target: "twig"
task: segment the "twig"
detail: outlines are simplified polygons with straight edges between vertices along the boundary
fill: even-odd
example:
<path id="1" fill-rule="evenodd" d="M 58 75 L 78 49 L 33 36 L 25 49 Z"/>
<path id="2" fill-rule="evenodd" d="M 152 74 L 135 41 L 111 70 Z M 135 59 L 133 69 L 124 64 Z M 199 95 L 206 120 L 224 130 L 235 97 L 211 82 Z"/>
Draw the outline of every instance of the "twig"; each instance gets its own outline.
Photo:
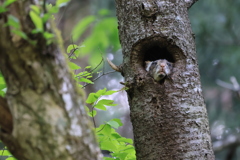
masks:
<path id="1" fill-rule="evenodd" d="M 232 146 L 240 146 L 240 137 L 236 135 L 232 135 L 234 134 L 230 135 L 224 139 L 213 142 L 213 149 L 215 152 L 219 152 L 223 150 Z"/>
<path id="2" fill-rule="evenodd" d="M 224 88 L 230 89 L 231 90 L 235 92 L 237 92 L 237 93 L 240 98 L 240 87 L 239 83 L 238 83 L 236 78 L 233 76 L 231 77 L 230 78 L 230 82 L 231 80 L 232 84 L 222 81 L 218 79 L 216 82 L 218 85 Z"/>
<path id="3" fill-rule="evenodd" d="M 97 80 L 101 77 L 108 74 L 116 72 L 117 71 L 110 71 L 105 73 L 104 73 L 94 79 L 93 82 Z M 81 88 L 87 87 L 85 86 L 91 85 L 89 83 L 85 85 Z"/>
<path id="4" fill-rule="evenodd" d="M 72 46 L 73 44 L 73 49 L 71 53 L 69 54 L 68 58 L 71 60 L 70 58 L 73 54 L 75 58 L 77 58 L 75 54 L 73 53 L 77 50 L 79 49 L 74 47 L 76 46 L 74 46 L 72 37 L 71 35 Z"/>
<path id="5" fill-rule="evenodd" d="M 102 130 L 101 128 L 98 132 L 102 131 L 106 125 L 105 123 L 103 127 L 102 128 Z"/>
<path id="6" fill-rule="evenodd" d="M 104 60 L 103 56 L 99 64 L 93 69 L 88 72 L 92 72 L 99 67 Z"/>
<path id="7" fill-rule="evenodd" d="M 235 91 L 235 90 L 232 84 L 225 82 L 221 80 L 217 79 L 216 82 L 218 85 L 224 88 L 229 89 Z"/>
<path id="8" fill-rule="evenodd" d="M 199 0 L 185 0 L 188 10 L 194 3 L 198 1 Z"/>

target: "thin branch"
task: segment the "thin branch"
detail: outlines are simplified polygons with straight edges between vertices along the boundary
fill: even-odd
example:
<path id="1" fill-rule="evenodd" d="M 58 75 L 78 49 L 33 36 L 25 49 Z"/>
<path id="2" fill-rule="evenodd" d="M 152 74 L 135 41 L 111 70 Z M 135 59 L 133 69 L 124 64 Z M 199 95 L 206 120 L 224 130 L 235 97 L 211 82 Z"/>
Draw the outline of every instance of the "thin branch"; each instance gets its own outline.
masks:
<path id="1" fill-rule="evenodd" d="M 216 82 L 218 85 L 224 88 L 234 91 L 236 91 L 232 84 L 225 82 L 221 80 L 217 79 Z"/>
<path id="2" fill-rule="evenodd" d="M 102 131 L 106 125 L 105 123 L 104 125 L 98 132 Z"/>
<path id="3" fill-rule="evenodd" d="M 96 123 L 93 115 L 93 111 L 94 107 L 92 107 L 92 121 L 93 119 L 94 128 L 96 128 Z"/>
<path id="4" fill-rule="evenodd" d="M 93 69 L 88 72 L 93 72 L 95 70 L 101 65 L 104 60 L 103 56 L 99 64 Z"/>
<path id="5" fill-rule="evenodd" d="M 240 89 L 239 83 L 237 81 L 236 77 L 232 76 L 231 78 L 230 76 L 230 81 L 232 82 L 234 90 L 239 91 Z"/>
<path id="6" fill-rule="evenodd" d="M 71 62 L 71 58 L 70 58 L 73 54 L 75 58 L 77 58 L 74 52 L 80 48 L 75 48 L 74 44 L 73 43 L 73 39 L 71 35 L 72 46 L 73 44 L 73 49 L 69 55 L 68 56 L 68 57 Z"/>
<path id="7" fill-rule="evenodd" d="M 213 142 L 213 149 L 215 152 L 219 152 L 227 148 L 234 146 L 240 146 L 240 137 L 236 135 L 230 135 L 224 139 L 217 141 Z"/>
<path id="8" fill-rule="evenodd" d="M 216 82 L 218 85 L 224 88 L 230 89 L 231 90 L 237 93 L 240 98 L 240 87 L 239 83 L 238 83 L 236 78 L 233 76 L 229 78 L 231 79 L 229 80 L 233 83 L 232 84 L 222 81 L 218 79 Z"/>
<path id="9" fill-rule="evenodd" d="M 104 73 L 94 79 L 93 82 L 97 80 L 101 77 L 108 74 L 116 72 L 117 71 L 110 71 L 105 73 Z M 87 87 L 85 86 L 91 85 L 89 83 L 85 85 L 81 88 Z"/>
<path id="10" fill-rule="evenodd" d="M 187 6 L 188 9 L 191 8 L 191 7 L 194 3 L 198 1 L 199 0 L 185 0 L 185 2 Z"/>
<path id="11" fill-rule="evenodd" d="M 0 97 L 0 123 L 1 129 L 7 133 L 11 133 L 13 128 L 13 121 L 12 116 L 7 103 L 6 99 L 2 97 Z"/>

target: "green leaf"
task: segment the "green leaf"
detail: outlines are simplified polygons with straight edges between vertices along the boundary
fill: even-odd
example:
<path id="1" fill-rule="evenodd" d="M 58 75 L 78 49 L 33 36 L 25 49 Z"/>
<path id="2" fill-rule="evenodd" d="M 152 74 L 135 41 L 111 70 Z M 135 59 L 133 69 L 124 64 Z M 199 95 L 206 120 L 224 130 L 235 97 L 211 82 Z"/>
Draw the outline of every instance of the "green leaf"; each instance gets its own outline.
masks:
<path id="1" fill-rule="evenodd" d="M 5 96 L 5 92 L 4 91 L 0 91 L 0 96 L 4 97 Z"/>
<path id="2" fill-rule="evenodd" d="M 74 70 L 81 69 L 81 67 L 72 62 L 69 62 L 69 65 L 70 69 Z"/>
<path id="3" fill-rule="evenodd" d="M 10 157 L 5 160 L 17 160 L 17 159 L 13 157 Z"/>
<path id="4" fill-rule="evenodd" d="M 38 15 L 40 15 L 41 12 L 39 7 L 35 5 L 31 5 L 30 7 L 32 10 L 33 11 Z"/>
<path id="5" fill-rule="evenodd" d="M 112 100 L 104 99 L 100 99 L 102 100 L 98 101 L 98 104 L 100 104 L 108 106 L 115 106 L 118 104 L 113 104 L 114 101 Z"/>
<path id="6" fill-rule="evenodd" d="M 102 125 L 104 126 L 100 128 L 96 131 L 100 131 L 98 132 L 104 135 L 109 135 L 107 136 L 111 135 L 111 126 L 108 124 L 104 124 L 106 125 Z"/>
<path id="7" fill-rule="evenodd" d="M 117 91 L 110 90 L 105 93 L 102 95 L 112 95 L 114 93 L 119 92 Z"/>
<path id="8" fill-rule="evenodd" d="M 86 66 L 85 69 L 87 69 L 91 68 L 91 66 Z"/>
<path id="9" fill-rule="evenodd" d="M 5 7 L 6 7 L 16 1 L 17 0 L 6 0 L 3 5 Z"/>
<path id="10" fill-rule="evenodd" d="M 41 18 L 37 13 L 32 10 L 31 10 L 29 14 L 31 18 L 31 19 L 33 22 L 36 28 L 39 32 L 42 32 L 43 30 L 43 22 Z"/>
<path id="11" fill-rule="evenodd" d="M 94 84 L 91 80 L 84 78 L 80 78 L 80 80 L 78 81 L 83 82 L 91 84 Z"/>
<path id="12" fill-rule="evenodd" d="M 13 157 L 9 157 L 5 160 L 17 160 L 17 159 Z"/>
<path id="13" fill-rule="evenodd" d="M 80 72 L 80 73 L 75 76 L 77 77 L 81 77 L 91 75 L 89 74 L 92 74 L 87 71 L 83 71 L 85 72 Z"/>
<path id="14" fill-rule="evenodd" d="M 123 126 L 122 121 L 121 123 L 121 119 L 120 119 L 115 118 L 109 121 L 114 121 L 118 123 L 120 125 L 118 126 Z"/>
<path id="15" fill-rule="evenodd" d="M 79 84 L 76 85 L 80 88 L 83 88 L 83 85 Z"/>
<path id="16" fill-rule="evenodd" d="M 106 88 L 105 88 L 101 90 L 98 90 L 96 93 L 96 94 L 98 97 L 102 96 L 102 94 L 103 96 L 106 91 Z"/>
<path id="17" fill-rule="evenodd" d="M 1 156 L 11 156 L 11 154 L 8 150 L 5 150 L 1 151 Z"/>
<path id="18" fill-rule="evenodd" d="M 54 37 L 54 34 L 53 34 L 49 32 L 44 32 L 43 35 L 46 40 L 50 39 Z"/>
<path id="19" fill-rule="evenodd" d="M 27 35 L 23 32 L 19 30 L 11 30 L 11 32 L 17 35 L 26 40 L 28 39 Z"/>
<path id="20" fill-rule="evenodd" d="M 114 132 L 111 134 L 111 138 L 112 136 L 115 140 L 116 139 L 123 137 L 116 132 Z"/>
<path id="21" fill-rule="evenodd" d="M 95 22 L 96 17 L 94 16 L 88 16 L 84 18 L 84 19 L 77 23 L 73 29 L 72 33 L 73 37 L 72 36 L 73 40 L 74 41 L 75 41 L 79 39 L 79 38 L 87 28 L 94 20 Z"/>
<path id="22" fill-rule="evenodd" d="M 100 143 L 100 146 L 101 150 L 106 150 L 113 151 L 117 150 L 117 148 L 115 144 L 113 142 L 109 141 L 105 141 L 105 142 Z"/>
<path id="23" fill-rule="evenodd" d="M 104 16 L 109 15 L 110 11 L 106 9 L 100 9 L 102 10 L 98 11 L 98 14 L 102 16 Z"/>
<path id="24" fill-rule="evenodd" d="M 95 117 L 97 113 L 97 112 L 98 111 L 94 110 L 91 112 L 86 113 L 91 117 Z"/>
<path id="25" fill-rule="evenodd" d="M 94 108 L 106 111 L 107 110 L 105 106 L 100 104 L 98 104 L 94 106 Z"/>
<path id="26" fill-rule="evenodd" d="M 0 84 L 5 84 L 5 80 L 4 79 L 1 74 L 0 77 Z"/>
<path id="27" fill-rule="evenodd" d="M 92 104 L 99 98 L 96 98 L 95 93 L 90 93 L 86 101 L 87 104 Z"/>
<path id="28" fill-rule="evenodd" d="M 107 124 L 108 124 L 117 129 L 119 127 L 123 125 L 120 119 L 114 118 L 116 119 L 113 119 L 107 122 Z"/>
<path id="29" fill-rule="evenodd" d="M 70 51 L 74 49 L 74 50 L 78 49 L 78 46 L 76 44 L 72 44 L 68 46 L 67 49 L 67 53 L 68 53 L 72 52 Z"/>
<path id="30" fill-rule="evenodd" d="M 133 144 L 133 140 L 128 138 L 123 137 L 116 140 L 120 141 L 118 142 L 123 142 L 131 144 Z"/>
<path id="31" fill-rule="evenodd" d="M 59 7 L 57 6 L 52 6 L 50 3 L 47 7 L 49 15 L 50 14 L 58 13 L 59 9 Z"/>
<path id="32" fill-rule="evenodd" d="M 5 6 L 0 6 L 0 13 L 3 13 L 7 11 L 7 8 L 3 7 Z"/>
<path id="33" fill-rule="evenodd" d="M 123 149 L 123 151 L 131 154 L 134 153 L 135 155 L 135 150 L 134 146 L 130 144 L 130 145 L 123 144 L 126 145 Z"/>
<path id="34" fill-rule="evenodd" d="M 92 76 L 88 76 L 85 78 L 92 78 Z"/>
<path id="35" fill-rule="evenodd" d="M 128 153 L 122 152 L 124 153 L 118 153 L 120 152 L 116 153 L 113 153 L 111 154 L 112 156 L 120 158 L 121 160 L 125 160 L 126 156 L 127 158 Z"/>
<path id="36" fill-rule="evenodd" d="M 20 29 L 20 26 L 18 18 L 15 17 L 11 15 L 8 16 L 8 20 L 6 24 L 7 25 L 13 27 L 17 29 Z"/>
<path id="37" fill-rule="evenodd" d="M 110 121 L 106 123 L 108 124 L 112 127 L 117 129 L 119 126 L 120 125 L 116 122 L 114 121 Z"/>
<path id="38" fill-rule="evenodd" d="M 2 90 L 6 88 L 6 84 L 4 83 L 5 84 L 0 84 L 0 90 Z"/>
<path id="39" fill-rule="evenodd" d="M 51 13 L 45 13 L 42 18 L 43 23 L 46 23 L 47 21 L 52 15 Z"/>
<path id="40" fill-rule="evenodd" d="M 66 6 L 70 0 L 57 0 L 56 2 L 56 6 L 61 7 Z"/>

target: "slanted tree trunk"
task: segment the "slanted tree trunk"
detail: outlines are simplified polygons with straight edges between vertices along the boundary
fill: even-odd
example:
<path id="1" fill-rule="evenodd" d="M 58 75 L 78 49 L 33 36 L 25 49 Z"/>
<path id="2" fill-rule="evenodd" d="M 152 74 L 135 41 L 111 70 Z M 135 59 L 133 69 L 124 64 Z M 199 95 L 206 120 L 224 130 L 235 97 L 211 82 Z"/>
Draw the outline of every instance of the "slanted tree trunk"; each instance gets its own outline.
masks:
<path id="1" fill-rule="evenodd" d="M 209 127 L 206 109 L 203 98 L 198 67 L 196 57 L 196 52 L 193 33 L 192 32 L 188 16 L 188 8 L 197 0 L 137 0 L 133 1 L 125 0 L 116 0 L 117 13 L 120 39 L 123 51 L 123 63 L 120 68 L 123 76 L 125 77 L 125 85 L 130 89 L 127 90 L 131 113 L 130 114 L 133 127 L 134 137 L 134 141 L 138 160 L 193 160 L 200 159 L 213 160 L 214 158 L 210 136 Z M 163 83 L 159 83 L 149 76 L 144 67 L 144 62 L 157 60 L 159 59 L 165 59 L 175 64 L 172 73 Z"/>
<path id="2" fill-rule="evenodd" d="M 30 5 L 32 1 L 23 0 L 25 1 L 17 1 L 12 4 L 8 12 L 0 14 L 0 69 L 6 81 L 8 88 L 5 98 L 0 98 L 1 113 L 6 113 L 4 117 L 0 117 L 1 127 L 0 138 L 16 158 L 21 160 L 97 160 L 101 159 L 101 155 L 95 139 L 94 131 L 90 122 L 84 109 L 84 92 L 78 89 L 67 65 L 65 57 L 57 45 L 52 44 L 48 45 L 41 33 L 32 35 L 31 31 L 35 28 L 29 16 Z M 13 28 L 5 25 L 9 15 L 13 15 L 19 19 L 20 29 L 28 36 L 31 41 L 36 41 L 36 45 L 31 44 L 27 41 L 16 35 L 11 32 Z M 6 117 L 10 119 L 12 115 L 12 122 L 2 124 Z M 1 0 L 0 3 L 3 4 L 4 0 Z"/>

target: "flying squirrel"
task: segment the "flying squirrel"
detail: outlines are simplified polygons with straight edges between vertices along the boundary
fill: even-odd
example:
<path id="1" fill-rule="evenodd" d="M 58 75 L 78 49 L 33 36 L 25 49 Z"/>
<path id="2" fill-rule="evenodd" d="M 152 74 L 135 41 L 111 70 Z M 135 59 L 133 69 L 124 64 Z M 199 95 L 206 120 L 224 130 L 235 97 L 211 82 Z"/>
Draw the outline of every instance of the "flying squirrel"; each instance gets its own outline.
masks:
<path id="1" fill-rule="evenodd" d="M 170 62 L 165 59 L 158 59 L 160 60 L 152 61 L 145 61 L 145 69 L 149 74 L 150 76 L 154 78 L 154 80 L 159 82 L 160 81 L 167 77 L 171 74 L 173 67 L 173 63 Z"/>
<path id="2" fill-rule="evenodd" d="M 145 70 L 148 72 L 150 76 L 154 78 L 155 81 L 159 82 L 170 75 L 172 71 L 173 67 L 173 63 L 170 62 L 165 59 L 158 59 L 160 60 L 150 61 L 145 61 Z M 114 64 L 108 59 L 107 60 L 109 64 L 112 69 L 118 72 L 121 72 L 121 69 Z"/>

